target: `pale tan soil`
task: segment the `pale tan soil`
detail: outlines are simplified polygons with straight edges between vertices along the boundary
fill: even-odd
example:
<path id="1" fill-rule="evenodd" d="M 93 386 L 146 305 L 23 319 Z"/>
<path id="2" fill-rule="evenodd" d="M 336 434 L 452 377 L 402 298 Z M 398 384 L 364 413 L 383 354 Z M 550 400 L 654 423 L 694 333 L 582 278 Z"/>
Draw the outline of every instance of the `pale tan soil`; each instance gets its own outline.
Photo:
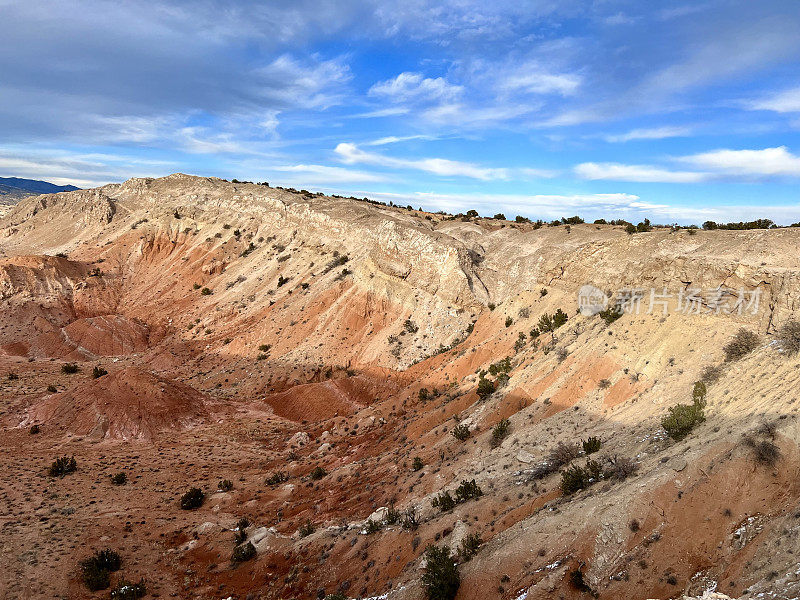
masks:
<path id="1" fill-rule="evenodd" d="M 624 233 L 621 227 L 586 225 L 538 228 L 486 220 L 467 222 L 345 199 L 314 197 L 248 184 L 176 175 L 24 200 L 0 221 L 0 404 L 4 461 L 0 470 L 0 598 L 105 598 L 109 592 L 88 593 L 79 580 L 78 561 L 104 546 L 118 550 L 124 561 L 118 577 L 147 580 L 150 598 L 316 598 L 320 590 L 358 597 L 422 598 L 420 558 L 427 544 L 457 545 L 466 533 L 479 532 L 485 542 L 476 556 L 462 565 L 459 598 L 590 598 L 570 585 L 570 572 L 579 568 L 600 598 L 673 598 L 714 588 L 736 598 L 791 598 L 800 595 L 799 357 L 786 357 L 773 342 L 777 326 L 800 316 L 800 230 Z M 587 282 L 607 291 L 624 287 L 761 289 L 761 310 L 757 315 L 626 315 L 612 325 L 576 313 L 576 291 Z M 632 458 L 640 470 L 624 482 L 605 481 L 565 499 L 556 473 L 536 482 L 528 474 L 559 441 L 579 441 L 593 435 L 603 439 L 602 455 Z M 708 388 L 707 421 L 681 443 L 668 440 L 659 424 L 668 407 L 687 400 L 704 366 L 723 364 L 722 348 L 741 325 L 761 334 L 760 348 L 726 367 L 722 379 Z M 376 534 L 361 534 L 364 520 L 393 501 L 399 510 L 417 506 L 422 522 L 415 532 L 393 525 Z M 742 438 L 765 422 L 774 423 L 782 457 L 773 467 L 757 464 Z M 482 402 L 475 392 L 478 371 L 507 356 L 513 357 L 509 384 Z M 432 497 L 474 478 L 484 495 L 443 514 L 431 507 Z M 233 526 L 246 515 L 259 553 L 251 562 L 232 566 Z M 571 317 L 561 329 L 515 348 L 516 340 L 559 307 Z M 61 455 L 76 456 L 78 471 L 61 479 L 46 477 L 47 466 Z M 209 495 L 196 511 L 179 510 L 179 496 L 193 485 Z M 491 428 L 504 417 L 511 420 L 511 433 L 498 448 L 490 448 Z M 474 429 L 471 438 L 459 443 L 449 432 L 459 422 Z M 279 470 L 291 475 L 287 483 L 269 487 L 264 480 Z M 308 520 L 317 530 L 301 540 L 296 530 Z M 128 485 L 113 486 L 109 477 L 123 470 Z M 316 465 L 328 471 L 318 482 L 308 477 Z M 235 484 L 231 492 L 215 492 L 224 478 Z M 79 373 L 62 373 L 65 362 L 77 362 Z M 418 473 L 410 468 L 416 455 L 426 464 Z M 421 402 L 421 387 L 439 394 Z M 110 373 L 92 380 L 96 364 Z"/>

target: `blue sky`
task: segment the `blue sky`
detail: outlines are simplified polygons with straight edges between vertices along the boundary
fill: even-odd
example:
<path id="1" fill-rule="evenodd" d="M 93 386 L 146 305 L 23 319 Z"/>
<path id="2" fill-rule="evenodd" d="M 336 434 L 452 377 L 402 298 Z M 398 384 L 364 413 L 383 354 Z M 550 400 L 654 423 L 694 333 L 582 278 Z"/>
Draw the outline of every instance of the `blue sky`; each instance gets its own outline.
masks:
<path id="1" fill-rule="evenodd" d="M 628 0 L 407 1 L 103 0 L 0 0 L 0 174 L 87 186 L 176 172 L 254 180 L 457 212 L 468 209 L 545 219 L 573 215 L 688 223 L 769 217 L 782 224 L 800 221 L 800 10 L 797 0 L 710 0 L 647 2 Z"/>

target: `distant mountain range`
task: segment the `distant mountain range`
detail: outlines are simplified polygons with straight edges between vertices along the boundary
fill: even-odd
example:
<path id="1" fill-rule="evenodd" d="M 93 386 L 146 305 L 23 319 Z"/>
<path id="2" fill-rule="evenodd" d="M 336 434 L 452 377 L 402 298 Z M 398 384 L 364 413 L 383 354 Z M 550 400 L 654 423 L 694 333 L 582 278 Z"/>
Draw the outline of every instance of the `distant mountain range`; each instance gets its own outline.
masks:
<path id="1" fill-rule="evenodd" d="M 0 196 L 10 196 L 23 197 L 31 195 L 54 193 L 77 190 L 81 188 L 70 185 L 60 186 L 44 181 L 12 177 L 0 177 Z"/>

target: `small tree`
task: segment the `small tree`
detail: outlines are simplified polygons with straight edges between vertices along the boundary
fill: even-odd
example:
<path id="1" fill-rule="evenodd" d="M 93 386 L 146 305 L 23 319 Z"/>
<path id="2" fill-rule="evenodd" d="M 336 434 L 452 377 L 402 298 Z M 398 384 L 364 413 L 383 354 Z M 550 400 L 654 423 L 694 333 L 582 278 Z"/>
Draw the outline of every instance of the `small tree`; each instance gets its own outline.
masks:
<path id="1" fill-rule="evenodd" d="M 125 472 L 119 472 L 112 476 L 111 479 L 112 484 L 119 486 L 127 484 L 127 476 Z"/>
<path id="2" fill-rule="evenodd" d="M 705 421 L 703 406 L 700 402 L 695 401 L 691 404 L 679 404 L 668 409 L 669 414 L 662 419 L 662 426 L 669 436 L 676 441 L 682 440 L 689 435 L 696 426 Z"/>
<path id="3" fill-rule="evenodd" d="M 431 502 L 432 507 L 439 508 L 441 512 L 446 512 L 451 510 L 455 507 L 456 503 L 448 491 L 442 491 L 439 495 L 434 497 Z"/>
<path id="4" fill-rule="evenodd" d="M 511 424 L 508 419 L 505 418 L 496 424 L 492 431 L 491 442 L 491 447 L 494 448 L 498 447 L 509 433 Z"/>
<path id="5" fill-rule="evenodd" d="M 471 480 L 463 480 L 455 491 L 455 502 L 459 504 L 472 499 L 475 499 L 483 495 L 481 488 L 476 483 L 475 479 Z"/>
<path id="6" fill-rule="evenodd" d="M 451 433 L 453 437 L 460 441 L 464 441 L 470 437 L 470 432 L 469 427 L 465 424 L 459 424 L 452 429 Z"/>
<path id="7" fill-rule="evenodd" d="M 412 469 L 415 471 L 420 471 L 424 466 L 424 464 L 420 456 L 415 456 L 412 462 Z"/>
<path id="8" fill-rule="evenodd" d="M 481 535 L 478 533 L 473 533 L 465 536 L 458 550 L 458 553 L 462 561 L 467 561 L 473 557 L 477 552 L 482 542 Z"/>
<path id="9" fill-rule="evenodd" d="M 495 386 L 493 382 L 482 376 L 478 380 L 477 392 L 478 396 L 483 400 L 492 394 L 495 390 Z"/>
<path id="10" fill-rule="evenodd" d="M 422 581 L 428 600 L 454 600 L 460 586 L 460 577 L 454 561 L 450 554 L 450 549 L 446 547 L 441 548 L 430 545 L 425 552 L 425 570 L 422 576 Z"/>

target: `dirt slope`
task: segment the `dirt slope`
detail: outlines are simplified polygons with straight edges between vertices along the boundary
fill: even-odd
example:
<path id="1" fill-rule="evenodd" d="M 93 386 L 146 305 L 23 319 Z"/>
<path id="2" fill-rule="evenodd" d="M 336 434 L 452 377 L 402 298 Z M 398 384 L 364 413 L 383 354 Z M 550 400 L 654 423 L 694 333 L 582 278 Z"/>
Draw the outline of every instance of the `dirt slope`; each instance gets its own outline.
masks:
<path id="1" fill-rule="evenodd" d="M 627 236 L 622 227 L 590 224 L 544 227 L 485 219 L 465 219 L 263 186 L 176 174 L 162 179 L 134 179 L 119 185 L 24 199 L 0 220 L 0 402 L 7 467 L 0 472 L 1 598 L 107 597 L 108 591 L 89 594 L 79 578 L 78 561 L 97 549 L 111 546 L 122 555 L 124 569 L 111 580 L 146 578 L 149 596 L 192 598 L 314 598 L 339 591 L 348 597 L 424 598 L 420 570 L 426 545 L 458 547 L 472 533 L 483 542 L 471 560 L 461 557 L 459 598 L 676 598 L 715 590 L 735 598 L 793 598 L 800 593 L 796 558 L 800 551 L 799 359 L 775 343 L 780 326 L 800 317 L 800 230 L 687 232 L 662 229 Z M 559 443 L 578 444 L 592 436 L 600 438 L 604 479 L 570 495 L 562 493 L 560 471 L 588 463 L 583 454 L 557 468 L 544 469 Z M 642 289 L 642 308 L 611 322 L 578 312 L 578 290 L 588 283 L 605 292 Z M 693 385 L 707 377 L 706 420 L 681 442 L 669 439 L 660 424 L 669 407 L 691 401 Z M 235 522 L 245 516 L 257 556 L 239 565 L 231 563 Z M 483 494 L 443 511 L 432 505 L 435 497 L 473 479 Z M 741 326 L 758 335 L 755 349 L 727 363 L 723 349 Z M 417 527 L 404 527 L 401 519 L 369 532 L 364 523 L 384 519 L 388 508 L 417 511 Z M 75 456 L 79 470 L 62 478 L 47 478 L 47 466 L 62 455 Z M 207 493 L 203 507 L 181 511 L 179 496 L 195 485 Z M 532 335 L 543 317 L 562 309 L 568 318 L 559 328 Z M 647 312 L 651 292 L 670 295 L 668 304 Z M 476 393 L 482 374 L 497 388 L 481 399 Z M 492 429 L 508 418 L 508 435 L 492 442 Z M 754 450 L 767 445 L 780 453 L 768 462 Z M 451 435 L 458 424 L 471 430 L 465 441 Z M 110 475 L 126 472 L 125 487 L 111 485 Z M 694 289 L 703 290 L 698 303 L 684 303 Z M 91 379 L 95 365 L 110 373 Z M 713 383 L 705 368 L 720 367 Z"/>

